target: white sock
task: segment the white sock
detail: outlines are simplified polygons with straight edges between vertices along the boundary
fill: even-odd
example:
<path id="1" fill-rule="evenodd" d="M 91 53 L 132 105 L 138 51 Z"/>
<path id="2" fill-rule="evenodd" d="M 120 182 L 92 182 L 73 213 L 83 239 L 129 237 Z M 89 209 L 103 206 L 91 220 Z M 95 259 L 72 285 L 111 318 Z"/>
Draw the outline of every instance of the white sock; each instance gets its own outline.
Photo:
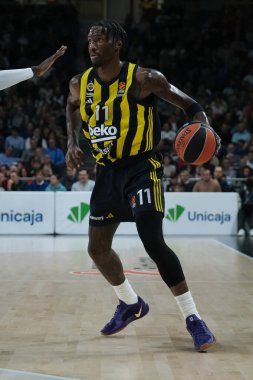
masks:
<path id="1" fill-rule="evenodd" d="M 124 282 L 121 284 L 117 286 L 113 286 L 113 288 L 115 291 L 118 298 L 127 304 L 133 304 L 138 302 L 138 297 L 136 293 L 134 291 L 127 278 L 126 278 Z"/>
<path id="2" fill-rule="evenodd" d="M 1 90 L 5 89 L 25 80 L 32 78 L 34 74 L 31 68 L 27 68 L 23 69 L 5 70 L 0 70 L 0 90 Z"/>
<path id="3" fill-rule="evenodd" d="M 201 318 L 196 308 L 196 307 L 195 303 L 193 299 L 190 291 L 187 291 L 187 292 L 181 295 L 175 297 L 175 298 L 180 309 L 185 319 L 190 315 L 195 314 L 200 320 Z"/>

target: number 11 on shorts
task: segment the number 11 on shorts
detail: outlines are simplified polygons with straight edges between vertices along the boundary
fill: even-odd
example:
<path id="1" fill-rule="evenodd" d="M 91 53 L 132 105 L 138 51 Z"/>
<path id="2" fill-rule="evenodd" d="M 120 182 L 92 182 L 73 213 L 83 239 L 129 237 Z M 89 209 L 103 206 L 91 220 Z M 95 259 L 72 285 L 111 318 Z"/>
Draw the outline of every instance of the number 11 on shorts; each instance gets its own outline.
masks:
<path id="1" fill-rule="evenodd" d="M 139 197 L 139 204 L 142 205 L 145 203 L 149 203 L 150 205 L 151 201 L 151 198 L 150 189 L 148 188 L 144 189 L 140 189 L 137 193 Z"/>

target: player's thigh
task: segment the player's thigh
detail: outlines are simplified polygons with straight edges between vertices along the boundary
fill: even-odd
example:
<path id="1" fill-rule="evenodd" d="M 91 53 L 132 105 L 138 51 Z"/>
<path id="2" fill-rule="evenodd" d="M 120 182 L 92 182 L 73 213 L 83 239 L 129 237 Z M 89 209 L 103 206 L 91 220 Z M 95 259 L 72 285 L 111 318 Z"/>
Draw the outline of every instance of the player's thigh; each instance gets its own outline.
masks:
<path id="1" fill-rule="evenodd" d="M 154 159 L 149 159 L 148 161 L 142 164 L 138 167 L 138 171 L 137 175 L 132 178 L 134 178 L 129 189 L 128 195 L 133 212 L 135 216 L 141 212 L 154 211 L 163 214 L 164 212 L 164 193 L 162 180 L 163 174 L 163 170 L 160 162 Z"/>
<path id="2" fill-rule="evenodd" d="M 119 169 L 109 166 L 110 167 L 100 168 L 99 172 L 97 176 L 95 186 L 92 193 L 90 203 L 90 211 L 89 224 L 93 226 L 102 226 L 121 222 L 132 221 L 134 220 L 132 211 L 128 199 L 124 194 L 124 188 L 127 177 L 127 170 Z"/>

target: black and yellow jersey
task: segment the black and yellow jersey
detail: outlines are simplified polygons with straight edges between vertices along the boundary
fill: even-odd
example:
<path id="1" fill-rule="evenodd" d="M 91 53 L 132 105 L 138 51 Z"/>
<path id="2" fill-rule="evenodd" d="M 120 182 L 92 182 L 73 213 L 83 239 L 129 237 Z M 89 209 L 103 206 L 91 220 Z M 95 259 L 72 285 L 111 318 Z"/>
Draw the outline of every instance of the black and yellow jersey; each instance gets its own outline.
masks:
<path id="1" fill-rule="evenodd" d="M 83 122 L 83 133 L 88 140 L 92 149 L 93 155 L 98 163 L 103 165 L 109 163 L 113 163 L 124 158 L 134 156 L 153 151 L 160 140 L 160 124 L 157 112 L 154 106 L 154 99 L 147 102 L 137 100 L 131 94 L 130 89 L 137 69 L 137 65 L 125 61 L 118 76 L 109 82 L 103 82 L 98 76 L 95 68 L 90 68 L 81 76 L 80 87 L 80 111 Z"/>

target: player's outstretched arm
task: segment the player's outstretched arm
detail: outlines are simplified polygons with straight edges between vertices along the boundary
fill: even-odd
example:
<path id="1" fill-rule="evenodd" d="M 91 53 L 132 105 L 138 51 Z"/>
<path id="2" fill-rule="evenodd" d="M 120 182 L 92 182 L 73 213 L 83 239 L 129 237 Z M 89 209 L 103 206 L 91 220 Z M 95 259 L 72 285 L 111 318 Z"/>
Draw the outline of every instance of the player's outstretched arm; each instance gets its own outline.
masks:
<path id="1" fill-rule="evenodd" d="M 56 52 L 48 58 L 46 59 L 38 65 L 36 66 L 32 66 L 31 68 L 35 76 L 41 77 L 42 76 L 47 72 L 58 58 L 62 56 L 66 52 L 67 48 L 66 46 L 62 45 Z"/>
<path id="2" fill-rule="evenodd" d="M 26 69 L 1 70 L 0 73 L 0 90 L 3 90 L 8 88 L 16 84 L 29 79 L 33 77 L 33 72 L 31 68 L 24 68 Z"/>
<path id="3" fill-rule="evenodd" d="M 162 99 L 180 108 L 192 119 L 196 120 L 209 124 L 207 117 L 202 107 L 192 98 L 168 82 L 164 75 L 160 72 L 156 70 L 147 68 L 139 68 L 137 71 L 136 78 L 139 88 L 141 98 L 145 98 L 152 93 Z"/>
<path id="4" fill-rule="evenodd" d="M 80 107 L 80 87 L 79 83 L 81 74 L 72 78 L 70 82 L 69 88 L 70 90 L 67 101 L 66 113 L 67 129 L 67 135 L 68 139 L 67 143 L 66 164 L 68 167 L 72 168 L 80 166 L 83 162 L 83 156 L 84 156 L 82 151 L 79 147 L 79 135 L 82 122 L 81 119 L 79 107 Z"/>
<path id="5" fill-rule="evenodd" d="M 31 68 L 18 69 L 4 70 L 0 71 L 0 90 L 6 89 L 14 85 L 31 78 L 35 75 L 39 77 L 46 73 L 56 60 L 63 55 L 66 51 L 67 47 L 62 45 L 61 48 L 54 54 L 45 60 L 40 64 L 36 66 L 32 66 Z"/>

